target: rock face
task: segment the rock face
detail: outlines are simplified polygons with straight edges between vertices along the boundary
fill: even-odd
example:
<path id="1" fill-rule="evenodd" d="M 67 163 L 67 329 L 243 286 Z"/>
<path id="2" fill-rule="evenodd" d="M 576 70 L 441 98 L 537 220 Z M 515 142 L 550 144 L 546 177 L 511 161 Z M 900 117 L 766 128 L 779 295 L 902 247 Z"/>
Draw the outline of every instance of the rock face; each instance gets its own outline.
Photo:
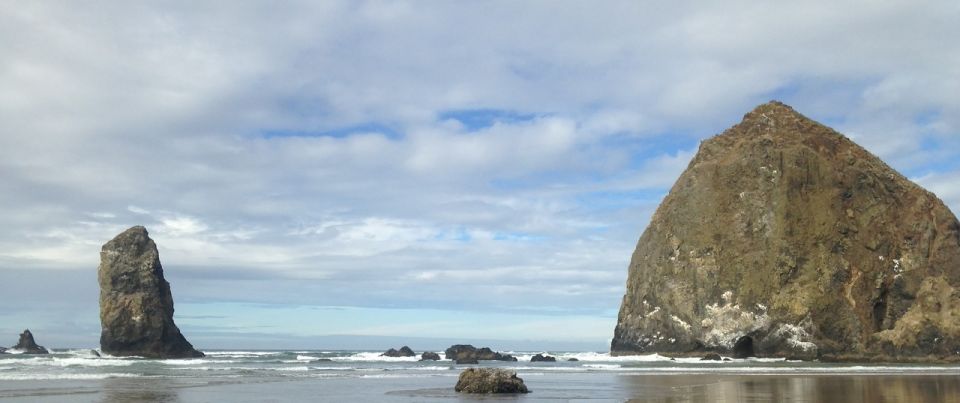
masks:
<path id="1" fill-rule="evenodd" d="M 26 354 L 49 354 L 48 350 L 42 346 L 37 345 L 30 330 L 24 330 L 24 332 L 20 334 L 18 342 L 15 346 L 11 347 L 11 349 L 19 350 Z"/>
<path id="2" fill-rule="evenodd" d="M 501 369 L 487 368 L 469 368 L 462 372 L 455 387 L 456 392 L 480 394 L 488 394 L 529 393 L 529 391 L 521 378 L 517 377 L 515 372 Z"/>
<path id="3" fill-rule="evenodd" d="M 402 346 L 399 350 L 391 348 L 387 351 L 380 356 L 393 357 L 412 357 L 417 356 L 415 352 L 407 346 Z"/>
<path id="4" fill-rule="evenodd" d="M 440 355 L 435 352 L 425 352 L 423 353 L 422 353 L 420 361 L 435 361 L 440 360 Z"/>
<path id="5" fill-rule="evenodd" d="M 479 360 L 515 361 L 518 359 L 510 355 L 492 351 L 489 347 L 485 347 L 478 349 L 471 345 L 454 345 L 444 351 L 446 358 L 456 361 L 462 361 L 467 362 Z"/>
<path id="6" fill-rule="evenodd" d="M 151 358 L 177 358 L 202 357 L 203 353 L 196 350 L 183 336 L 173 321 L 174 305 L 169 284 L 164 278 L 156 246 L 143 226 L 135 226 L 123 232 L 103 246 L 98 274 L 100 288 L 101 350 L 105 353 L 117 356 L 141 356 Z"/>
<path id="7" fill-rule="evenodd" d="M 960 223 L 942 202 L 839 133 L 805 117 L 783 104 L 771 101 L 746 114 L 742 122 L 701 144 L 699 151 L 663 201 L 639 241 L 630 264 L 627 285 L 611 347 L 613 355 L 663 353 L 700 357 L 706 352 L 745 356 L 898 361 L 957 360 L 960 349 Z"/>

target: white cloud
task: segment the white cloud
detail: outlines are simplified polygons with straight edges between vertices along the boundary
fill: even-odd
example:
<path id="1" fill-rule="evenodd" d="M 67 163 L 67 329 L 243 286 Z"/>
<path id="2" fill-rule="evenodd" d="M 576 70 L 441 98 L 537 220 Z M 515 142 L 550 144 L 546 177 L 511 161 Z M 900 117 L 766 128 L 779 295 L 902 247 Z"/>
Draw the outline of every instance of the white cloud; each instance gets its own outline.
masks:
<path id="1" fill-rule="evenodd" d="M 130 225 L 145 224 L 157 241 L 169 275 L 195 276 L 175 292 L 195 300 L 256 300 L 277 303 L 337 303 L 449 307 L 454 310 L 481 307 L 607 312 L 618 305 L 630 252 L 656 204 L 693 156 L 697 141 L 724 130 L 755 104 L 780 97 L 801 112 L 836 126 L 955 206 L 960 205 L 951 164 L 960 157 L 960 47 L 956 4 L 894 1 L 877 4 L 816 1 L 789 5 L 750 1 L 653 4 L 632 1 L 595 3 L 495 2 L 491 3 L 327 2 L 278 5 L 167 3 L 161 6 L 117 2 L 91 6 L 34 2 L 0 5 L 0 106 L 0 251 L 0 267 L 92 270 L 101 244 Z M 513 116 L 476 126 L 448 117 L 451 111 L 497 110 Z M 548 287 L 543 294 L 523 291 L 531 285 Z M 441 284 L 427 293 L 417 286 L 422 283 Z"/>

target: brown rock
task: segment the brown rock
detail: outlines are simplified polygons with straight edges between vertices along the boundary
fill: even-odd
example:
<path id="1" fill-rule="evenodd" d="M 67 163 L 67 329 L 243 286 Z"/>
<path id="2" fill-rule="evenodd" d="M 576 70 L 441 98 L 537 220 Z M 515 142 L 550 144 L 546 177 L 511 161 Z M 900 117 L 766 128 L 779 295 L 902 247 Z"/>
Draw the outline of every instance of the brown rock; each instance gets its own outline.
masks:
<path id="1" fill-rule="evenodd" d="M 501 369 L 487 368 L 469 368 L 462 372 L 455 387 L 456 392 L 479 394 L 498 394 L 529 393 L 529 391 L 521 378 L 517 377 L 515 372 Z"/>
<path id="2" fill-rule="evenodd" d="M 639 241 L 630 264 L 626 290 L 611 347 L 613 355 L 660 353 L 695 356 L 711 350 L 740 357 L 776 357 L 914 361 L 947 360 L 960 348 L 960 223 L 942 202 L 839 133 L 805 117 L 784 104 L 772 102 L 757 107 L 738 124 L 701 144 L 699 151 L 663 201 Z"/>
<path id="3" fill-rule="evenodd" d="M 117 356 L 139 356 L 151 358 L 173 358 L 204 357 L 183 336 L 173 321 L 174 305 L 169 284 L 164 278 L 156 246 L 143 226 L 135 226 L 123 232 L 103 246 L 98 274 L 100 287 L 101 350 L 105 353 Z"/>

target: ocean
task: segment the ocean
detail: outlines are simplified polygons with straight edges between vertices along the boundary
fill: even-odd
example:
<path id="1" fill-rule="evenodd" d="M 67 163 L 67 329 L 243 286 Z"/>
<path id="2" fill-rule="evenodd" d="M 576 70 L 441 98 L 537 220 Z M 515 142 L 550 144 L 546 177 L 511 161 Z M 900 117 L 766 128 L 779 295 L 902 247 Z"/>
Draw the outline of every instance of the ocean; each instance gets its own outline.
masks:
<path id="1" fill-rule="evenodd" d="M 420 361 L 416 358 L 381 358 L 380 352 L 308 350 L 292 351 L 206 351 L 206 358 L 157 360 L 137 358 L 99 357 L 88 349 L 55 350 L 46 356 L 12 354 L 0 355 L 0 400 L 7 402 L 90 402 L 107 403 L 130 402 L 441 402 L 449 401 L 624 402 L 952 402 L 960 403 L 960 365 L 843 364 L 787 361 L 776 359 L 750 359 L 716 362 L 692 358 L 672 360 L 658 355 L 613 357 L 606 353 L 584 352 L 545 352 L 558 358 L 556 363 L 530 363 L 530 357 L 538 352 L 506 352 L 518 357 L 519 362 L 481 362 L 480 366 L 514 369 L 533 393 L 519 396 L 465 396 L 452 391 L 461 370 L 469 366 L 455 365 L 448 361 Z"/>

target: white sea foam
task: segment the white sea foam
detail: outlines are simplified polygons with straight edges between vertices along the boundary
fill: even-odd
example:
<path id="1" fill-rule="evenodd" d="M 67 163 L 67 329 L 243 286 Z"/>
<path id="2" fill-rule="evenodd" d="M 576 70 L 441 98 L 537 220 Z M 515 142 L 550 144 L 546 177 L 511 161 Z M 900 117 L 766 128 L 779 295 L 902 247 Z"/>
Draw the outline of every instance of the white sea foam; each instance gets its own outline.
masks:
<path id="1" fill-rule="evenodd" d="M 302 361 L 311 361 L 320 359 L 322 357 L 318 357 L 306 355 L 297 355 L 295 360 Z"/>
<path id="2" fill-rule="evenodd" d="M 420 359 L 416 356 L 410 357 L 391 357 L 381 356 L 382 353 L 372 352 L 361 352 L 345 357 L 332 357 L 330 358 L 336 361 L 379 361 L 394 362 L 417 361 Z"/>
<path id="3" fill-rule="evenodd" d="M 0 380 L 94 380 L 114 378 L 133 378 L 140 377 L 143 375 L 127 373 L 100 373 L 80 374 L 34 373 L 4 373 L 0 375 Z"/>
<path id="4" fill-rule="evenodd" d="M 204 352 L 204 354 L 212 358 L 222 357 L 227 358 L 254 358 L 284 354 L 281 352 L 266 352 L 244 351 L 214 351 L 212 352 Z"/>
<path id="5" fill-rule="evenodd" d="M 239 361 L 233 360 L 212 360 L 200 358 L 195 359 L 170 359 L 158 360 L 157 362 L 167 365 L 200 365 L 214 363 L 235 363 Z"/>

